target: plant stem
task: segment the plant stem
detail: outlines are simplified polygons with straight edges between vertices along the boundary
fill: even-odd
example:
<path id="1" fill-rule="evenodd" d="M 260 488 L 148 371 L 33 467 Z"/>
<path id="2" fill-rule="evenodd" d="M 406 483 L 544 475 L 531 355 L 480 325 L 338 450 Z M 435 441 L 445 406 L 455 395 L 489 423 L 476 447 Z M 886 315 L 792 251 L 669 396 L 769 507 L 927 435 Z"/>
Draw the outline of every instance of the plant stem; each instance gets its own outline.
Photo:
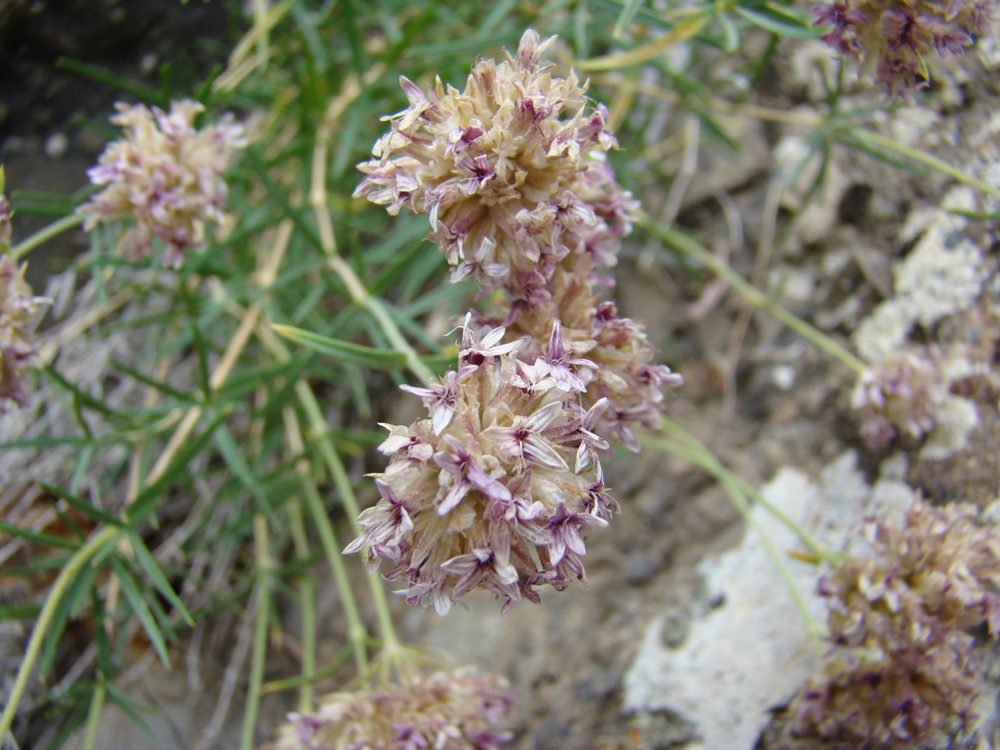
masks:
<path id="1" fill-rule="evenodd" d="M 851 128 L 844 131 L 851 137 L 866 144 L 867 146 L 892 151 L 920 164 L 927 166 L 951 177 L 959 182 L 970 186 L 995 198 L 1000 199 L 1000 189 L 978 179 L 970 175 L 940 159 L 904 143 L 869 131 L 857 128 Z"/>
<path id="2" fill-rule="evenodd" d="M 673 229 L 664 228 L 643 212 L 637 222 L 653 235 L 669 246 L 699 261 L 721 278 L 753 305 L 768 312 L 780 322 L 856 372 L 859 376 L 866 371 L 865 363 L 828 336 L 784 308 L 767 295 L 757 289 L 698 243 Z"/>
<path id="3" fill-rule="evenodd" d="M 85 221 L 85 217 L 81 214 L 74 212 L 50 224 L 11 248 L 9 253 L 12 260 L 17 260 L 35 248 L 65 231 L 81 224 Z"/>
<path id="4" fill-rule="evenodd" d="M 352 75 L 348 77 L 339 95 L 332 99 L 317 130 L 312 159 L 311 183 L 309 197 L 319 231 L 321 245 L 329 267 L 343 281 L 354 304 L 372 316 L 394 348 L 404 354 L 408 368 L 426 385 L 430 385 L 435 379 L 431 370 L 423 363 L 415 350 L 405 338 L 380 299 L 371 295 L 352 268 L 338 254 L 336 240 L 327 206 L 326 175 L 326 166 L 328 159 L 328 144 L 332 136 L 335 124 L 350 102 L 359 95 L 361 89 L 357 77 Z M 365 76 L 365 80 L 373 79 L 381 74 L 381 68 L 375 65 Z"/>
<path id="5" fill-rule="evenodd" d="M 267 521 L 263 514 L 255 514 L 254 519 L 255 556 L 257 580 L 257 594 L 255 600 L 253 647 L 245 710 L 243 720 L 240 746 L 240 750 L 252 750 L 260 699 L 267 648 L 267 633 L 270 605 L 270 587 L 273 564 L 269 548 Z"/>
<path id="6" fill-rule="evenodd" d="M 367 631 L 361 619 L 333 527 L 324 509 L 322 500 L 314 483 L 307 477 L 303 476 L 300 480 L 307 507 L 314 522 L 337 588 L 339 592 L 348 626 L 348 638 L 351 644 L 358 674 L 363 677 L 368 674 L 367 642 Z"/>
<path id="7" fill-rule="evenodd" d="M 836 562 L 842 555 L 827 548 L 798 524 L 770 502 L 744 479 L 727 468 L 712 452 L 681 425 L 665 416 L 661 416 L 660 423 L 661 429 L 677 442 L 683 445 L 699 458 L 698 465 L 720 481 L 731 482 L 756 504 L 758 504 L 795 535 L 818 561 Z M 653 448 L 669 452 L 667 445 L 653 436 L 641 436 L 641 441 Z"/>
<path id="8" fill-rule="evenodd" d="M 316 672 L 316 650 L 317 642 L 316 619 L 316 586 L 310 575 L 305 574 L 299 582 L 299 603 L 302 621 L 302 662 L 301 666 L 303 682 L 299 691 L 298 712 L 304 714 L 312 713 L 314 705 L 314 694 L 313 683 Z M 295 498 L 287 504 L 289 524 L 297 558 L 301 561 L 307 561 L 310 555 L 302 514 L 302 502 L 300 498 Z"/>
<path id="9" fill-rule="evenodd" d="M 106 689 L 103 679 L 97 683 L 91 696 L 91 701 L 88 713 L 85 734 L 83 742 L 83 750 L 93 750 L 94 744 L 96 740 L 96 735 L 106 694 Z"/>
<path id="10" fill-rule="evenodd" d="M 6 736 L 13 720 L 14 714 L 22 696 L 49 627 L 63 596 L 77 574 L 101 549 L 114 541 L 121 532 L 121 528 L 114 526 L 106 526 L 80 547 L 62 569 L 52 586 L 37 620 L 4 710 L 0 720 L 0 740 Z"/>
<path id="11" fill-rule="evenodd" d="M 360 509 L 349 478 L 330 437 L 327 425 L 311 388 L 303 380 L 296 384 L 296 390 L 309 421 L 310 428 L 318 442 L 321 454 L 333 479 L 334 483 L 345 509 L 352 532 L 357 538 L 362 532 L 358 519 Z M 389 610 L 384 588 L 378 576 L 367 576 L 376 610 L 383 650 L 387 657 L 393 658 L 402 652 L 400 641 L 396 634 Z"/>
<path id="12" fill-rule="evenodd" d="M 642 437 L 643 444 L 669 454 L 677 455 L 705 471 L 715 478 L 726 492 L 748 525 L 757 533 L 766 553 L 773 563 L 805 625 L 810 639 L 818 645 L 825 631 L 813 617 L 784 560 L 752 511 L 742 481 L 737 481 L 736 476 L 726 470 L 710 452 L 695 440 L 658 440 L 654 438 Z M 808 545 L 812 551 L 814 542 L 808 534 L 783 514 L 777 512 L 771 504 L 762 506 L 804 540 L 809 539 Z"/>

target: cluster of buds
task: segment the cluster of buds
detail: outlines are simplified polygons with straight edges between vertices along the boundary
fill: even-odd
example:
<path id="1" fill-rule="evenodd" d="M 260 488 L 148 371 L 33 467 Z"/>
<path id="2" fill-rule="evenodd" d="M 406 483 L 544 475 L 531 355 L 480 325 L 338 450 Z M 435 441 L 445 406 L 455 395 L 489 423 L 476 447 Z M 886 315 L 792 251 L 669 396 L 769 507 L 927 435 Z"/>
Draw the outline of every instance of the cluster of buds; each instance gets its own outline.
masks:
<path id="1" fill-rule="evenodd" d="M 973 708 L 981 682 L 974 660 L 972 631 L 985 623 L 994 639 L 1000 631 L 1000 541 L 996 529 L 981 523 L 975 506 L 955 504 L 937 508 L 917 499 L 899 523 L 884 515 L 866 520 L 861 531 L 875 553 L 870 559 L 847 557 L 819 585 L 819 593 L 829 600 L 829 638 L 833 646 L 828 657 L 825 680 L 808 683 L 792 702 L 793 729 L 799 734 L 841 741 L 851 748 L 878 747 L 892 750 L 935 745 L 945 733 L 965 729 L 976 719 Z"/>
<path id="2" fill-rule="evenodd" d="M 399 686 L 387 686 L 374 693 L 336 693 L 325 696 L 316 712 L 307 715 L 293 714 L 268 750 L 358 750 L 365 748 L 384 750 L 416 750 L 420 748 L 433 748 L 437 750 L 494 750 L 511 739 L 510 733 L 496 730 L 494 726 L 509 715 L 513 702 L 510 692 L 502 678 L 490 675 L 475 675 L 459 669 L 406 679 Z"/>
<path id="3" fill-rule="evenodd" d="M 224 211 L 228 192 L 224 176 L 236 149 L 245 146 L 244 129 L 227 114 L 216 124 L 196 129 L 193 122 L 205 108 L 193 100 L 172 102 L 169 114 L 155 107 L 117 105 L 119 114 L 111 118 L 111 122 L 124 128 L 125 138 L 108 144 L 95 167 L 88 172 L 91 183 L 104 188 L 80 209 L 86 217 L 85 228 L 89 231 L 99 223 L 113 223 L 128 219 L 135 220 L 123 238 L 125 254 L 136 259 L 149 253 L 156 238 L 164 245 L 164 264 L 180 267 L 186 251 L 202 247 L 206 241 L 207 227 L 214 224 L 216 238 L 222 238 L 233 224 L 233 217 Z"/>
<path id="4" fill-rule="evenodd" d="M 395 563 L 385 578 L 407 585 L 401 592 L 411 604 L 433 605 L 439 614 L 447 614 L 452 601 L 479 587 L 504 600 L 504 610 L 523 597 L 538 602 L 537 586 L 550 585 L 559 590 L 584 574 L 584 532 L 590 526 L 605 526 L 618 504 L 606 493 L 597 452 L 609 447 L 592 429 L 607 404 L 603 399 L 585 412 L 578 403 L 584 387 L 565 361 L 541 358 L 530 364 L 517 357 L 521 342 L 499 344 L 505 330 L 497 328 L 480 339 L 466 325 L 457 371 L 449 371 L 438 385 L 427 388 L 405 387 L 424 401 L 430 416 L 407 427 L 386 425 L 391 433 L 379 450 L 392 458 L 385 472 L 375 476 L 382 500 L 359 517 L 364 533 L 345 550 L 350 553 L 368 546 L 369 564 L 376 569 L 386 557 Z"/>
<path id="5" fill-rule="evenodd" d="M 479 58 L 462 92 L 439 81 L 426 93 L 404 77 L 401 83 L 410 107 L 389 118 L 392 130 L 377 141 L 371 160 L 358 166 L 365 176 L 356 192 L 396 215 L 403 207 L 429 216 L 432 239 L 452 267 L 452 280 L 473 279 L 489 294 L 491 310 L 467 316 L 458 368 L 429 388 L 407 388 L 422 398 L 431 416 L 408 427 L 394 426 L 381 451 L 392 457 L 387 471 L 377 477 L 382 500 L 360 517 L 364 532 L 347 550 L 367 548 L 374 568 L 386 557 L 396 563 L 386 577 L 404 583 L 407 600 L 447 612 L 451 602 L 474 588 L 485 588 L 504 600 L 504 609 L 522 598 L 538 602 L 537 586 L 565 587 L 572 579 L 583 579 L 584 533 L 589 526 L 604 526 L 618 506 L 605 490 L 598 454 L 617 441 L 638 451 L 634 425 L 655 427 L 665 388 L 679 385 L 681 377 L 653 361 L 655 356 L 641 325 L 619 316 L 613 303 L 600 301 L 594 287 L 611 283 L 600 270 L 615 265 L 637 204 L 616 180 L 605 152 L 618 145 L 606 128 L 607 110 L 600 105 L 588 112 L 585 86 L 573 75 L 558 77 L 539 58 L 552 43 L 529 29 L 522 37 L 516 54 L 500 62 Z"/>
<path id="6" fill-rule="evenodd" d="M 9 255 L 12 228 L 11 221 L 13 214 L 10 203 L 3 193 L 3 169 L 0 167 L 0 412 L 11 402 L 21 406 L 26 404 L 27 398 L 21 383 L 21 377 L 26 370 L 38 367 L 39 357 L 33 334 L 33 326 L 40 306 L 52 303 L 48 298 L 35 296 L 25 279 L 27 264 L 18 264 Z"/>
<path id="7" fill-rule="evenodd" d="M 980 37 L 991 33 L 996 13 L 996 0 L 902 0 L 835 0 L 812 7 L 816 25 L 832 27 L 822 37 L 827 44 L 844 56 L 861 60 L 864 72 L 874 72 L 876 79 L 887 87 L 891 94 L 904 94 L 929 80 L 926 58 L 934 51 L 942 58 L 961 55 Z"/>
<path id="8" fill-rule="evenodd" d="M 875 367 L 866 371 L 859 380 L 852 396 L 852 406 L 860 411 L 862 437 L 869 450 L 876 453 L 883 451 L 898 437 L 908 441 L 919 441 L 935 428 L 940 412 L 949 396 L 949 384 L 942 370 L 937 353 L 929 347 L 890 354 Z"/>

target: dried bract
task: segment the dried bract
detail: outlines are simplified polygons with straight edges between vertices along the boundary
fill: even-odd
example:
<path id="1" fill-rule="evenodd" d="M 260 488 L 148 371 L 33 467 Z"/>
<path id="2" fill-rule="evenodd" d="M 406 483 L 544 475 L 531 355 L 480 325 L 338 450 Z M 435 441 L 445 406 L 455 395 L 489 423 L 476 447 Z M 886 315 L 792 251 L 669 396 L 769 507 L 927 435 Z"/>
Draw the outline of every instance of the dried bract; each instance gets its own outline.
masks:
<path id="1" fill-rule="evenodd" d="M 169 115 L 156 107 L 117 105 L 119 114 L 111 118 L 111 122 L 124 128 L 125 137 L 108 145 L 96 166 L 88 172 L 91 182 L 104 188 L 80 209 L 86 217 L 85 227 L 88 231 L 98 224 L 134 219 L 124 238 L 126 254 L 137 258 L 150 252 L 155 238 L 164 244 L 164 262 L 175 267 L 181 266 L 186 251 L 204 246 L 208 225 L 215 225 L 217 238 L 222 238 L 234 222 L 233 217 L 224 211 L 228 191 L 224 176 L 235 150 L 245 145 L 243 127 L 226 114 L 218 123 L 199 129 L 194 128 L 195 117 L 205 109 L 198 102 L 183 100 L 172 103 Z"/>
<path id="2" fill-rule="evenodd" d="M 971 631 L 985 622 L 994 638 L 1000 628 L 1000 541 L 996 528 L 981 524 L 975 506 L 952 504 L 939 509 L 917 500 L 899 524 L 885 515 L 868 519 L 861 530 L 875 552 L 871 558 L 846 558 L 820 583 L 819 592 L 830 600 L 829 624 L 831 648 L 825 679 L 807 684 L 793 702 L 793 726 L 798 733 L 846 742 L 848 747 L 910 748 L 938 743 L 944 732 L 967 728 L 975 718 L 973 704 L 981 686 L 974 662 Z"/>
<path id="3" fill-rule="evenodd" d="M 522 598 L 538 602 L 537 586 L 549 585 L 559 589 L 584 576 L 584 536 L 590 526 L 605 526 L 618 504 L 606 493 L 598 454 L 609 445 L 590 429 L 607 404 L 603 400 L 585 412 L 578 404 L 579 388 L 545 360 L 530 364 L 518 359 L 519 342 L 502 344 L 502 327 L 481 337 L 466 323 L 457 373 L 448 373 L 440 385 L 425 389 L 410 389 L 423 399 L 431 416 L 407 427 L 386 425 L 391 433 L 379 450 L 392 458 L 385 472 L 375 476 L 382 499 L 359 517 L 364 533 L 345 550 L 351 553 L 367 546 L 369 563 L 375 569 L 386 557 L 395 563 L 385 578 L 403 583 L 407 603 L 434 606 L 440 615 L 448 612 L 452 601 L 479 587 L 505 600 L 504 609 Z"/>
<path id="4" fill-rule="evenodd" d="M 421 748 L 440 750 L 496 750 L 513 736 L 494 727 L 508 715 L 514 703 L 504 679 L 491 675 L 475 675 L 461 669 L 407 679 L 397 686 L 386 686 L 373 693 L 336 693 L 325 696 L 316 712 L 308 715 L 291 714 L 289 723 L 281 729 L 277 740 L 267 750 L 417 750 Z"/>

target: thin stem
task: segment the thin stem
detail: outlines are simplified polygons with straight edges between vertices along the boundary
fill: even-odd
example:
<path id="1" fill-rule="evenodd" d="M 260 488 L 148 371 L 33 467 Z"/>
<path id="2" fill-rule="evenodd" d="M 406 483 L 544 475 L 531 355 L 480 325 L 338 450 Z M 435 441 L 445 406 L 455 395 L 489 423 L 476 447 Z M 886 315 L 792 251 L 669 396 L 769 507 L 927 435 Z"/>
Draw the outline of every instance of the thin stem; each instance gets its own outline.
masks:
<path id="1" fill-rule="evenodd" d="M 255 601 L 253 646 L 246 704 L 243 720 L 240 746 L 240 750 L 252 750 L 260 700 L 262 683 L 267 650 L 267 633 L 270 605 L 270 587 L 273 564 L 269 548 L 267 521 L 263 513 L 254 516 L 254 530 L 257 585 L 257 594 Z"/>
<path id="2" fill-rule="evenodd" d="M 309 574 L 303 576 L 300 585 L 300 606 L 302 621 L 302 673 L 303 681 L 299 694 L 299 711 L 304 714 L 312 713 L 314 694 L 313 683 L 316 672 L 316 586 Z M 289 522 L 297 557 L 301 560 L 307 560 L 310 555 L 302 513 L 302 499 L 296 496 L 288 505 Z M 287 443 L 292 456 L 304 456 L 304 443 L 296 414 L 292 406 L 286 406 L 282 412 Z M 303 457 L 296 460 L 295 468 L 303 478 L 308 478 L 309 464 Z"/>
<path id="3" fill-rule="evenodd" d="M 74 227 L 83 223 L 86 217 L 81 214 L 75 212 L 53 222 L 11 248 L 10 253 L 11 259 L 16 261 L 24 255 L 45 242 Z"/>
<path id="4" fill-rule="evenodd" d="M 97 683 L 91 696 L 91 701 L 88 713 L 85 734 L 83 744 L 83 750 L 93 750 L 96 739 L 97 730 L 100 722 L 101 714 L 106 695 L 106 687 L 102 679 Z"/>
<path id="5" fill-rule="evenodd" d="M 731 482 L 755 503 L 761 506 L 778 521 L 796 535 L 817 561 L 837 562 L 843 555 L 829 549 L 772 503 L 761 493 L 744 479 L 729 469 L 704 445 L 679 424 L 665 416 L 661 416 L 660 421 L 661 429 L 677 442 L 699 457 L 699 466 L 720 481 Z M 672 452 L 670 444 L 654 436 L 642 435 L 639 440 L 645 445 L 666 452 Z"/>
<path id="6" fill-rule="evenodd" d="M 349 478 L 330 437 L 330 433 L 318 401 L 307 381 L 298 380 L 295 387 L 297 397 L 306 415 L 311 433 L 317 444 L 325 464 L 330 472 L 345 509 L 353 536 L 361 536 L 362 530 L 357 518 L 360 514 L 360 508 Z M 369 576 L 368 580 L 376 610 L 384 650 L 392 653 L 402 650 L 391 619 L 383 586 L 375 576 Z M 269 327 L 263 326 L 257 331 L 261 339 L 278 357 L 281 362 L 288 361 L 289 355 L 286 348 Z"/>
<path id="7" fill-rule="evenodd" d="M 314 394 L 304 380 L 296 384 L 296 391 L 308 419 L 311 430 L 319 443 L 320 452 L 330 472 L 345 509 L 352 532 L 357 537 L 363 533 L 358 520 L 360 509 L 350 480 L 330 437 L 327 425 Z M 389 610 L 384 588 L 377 576 L 367 576 L 376 610 L 383 651 L 390 660 L 402 652 L 401 644 L 396 634 Z"/>
<path id="8" fill-rule="evenodd" d="M 810 638 L 817 644 L 825 631 L 813 617 L 784 560 L 752 511 L 744 488 L 731 472 L 718 470 L 722 467 L 712 454 L 699 443 L 676 440 L 659 440 L 643 438 L 644 444 L 669 454 L 677 455 L 710 474 L 718 481 L 746 522 L 757 534 L 765 550 L 783 581 L 795 606 L 803 620 Z M 780 513 L 780 520 L 802 537 L 810 538 L 799 526 Z M 763 506 L 770 512 L 775 511 L 773 507 Z"/>
<path id="9" fill-rule="evenodd" d="M 363 676 L 368 675 L 367 642 L 367 631 L 361 619 L 346 570 L 346 568 L 335 533 L 324 508 L 322 500 L 314 483 L 308 477 L 301 477 L 301 483 L 307 508 L 314 522 L 337 588 L 340 593 L 348 628 L 348 638 L 351 644 L 358 675 Z"/>
<path id="10" fill-rule="evenodd" d="M 951 177 L 957 181 L 975 188 L 980 191 L 996 198 L 1000 199 L 1000 190 L 993 186 L 970 175 L 940 159 L 904 143 L 866 130 L 858 129 L 850 129 L 846 131 L 850 136 L 864 143 L 870 147 L 892 151 L 920 164 L 927 166 Z"/>
<path id="11" fill-rule="evenodd" d="M 693 240 L 672 229 L 664 228 L 645 214 L 641 214 L 638 223 L 664 243 L 685 254 L 698 260 L 726 282 L 753 305 L 767 312 L 789 328 L 856 372 L 859 376 L 865 372 L 866 366 L 861 360 L 831 338 L 784 308 L 744 279 L 729 266 L 712 255 L 709 251 Z"/>
<path id="12" fill-rule="evenodd" d="M 107 526 L 92 537 L 75 552 L 73 556 L 61 570 L 52 586 L 37 620 L 4 711 L 0 719 L 0 739 L 6 736 L 44 640 L 59 605 L 68 588 L 80 570 L 102 549 L 121 533 L 121 529 L 114 526 Z"/>
<path id="13" fill-rule="evenodd" d="M 317 221 L 322 249 L 327 258 L 327 265 L 343 281 L 354 304 L 369 313 L 375 320 L 394 348 L 405 355 L 407 367 L 427 386 L 435 380 L 433 373 L 421 360 L 418 354 L 406 339 L 380 299 L 371 295 L 352 268 L 339 256 L 334 232 L 327 205 L 326 176 L 326 165 L 328 158 L 328 144 L 333 134 L 335 124 L 351 101 L 360 94 L 361 89 L 356 76 L 349 76 L 338 96 L 332 99 L 317 130 L 315 147 L 313 151 L 309 201 Z M 373 79 L 381 74 L 382 67 L 375 66 L 365 74 L 365 80 Z"/>
<path id="14" fill-rule="evenodd" d="M 336 586 L 339 590 L 348 626 L 348 636 L 358 675 L 364 675 L 368 672 L 367 649 L 367 630 L 362 622 L 334 529 L 323 507 L 323 503 L 310 472 L 309 462 L 304 458 L 300 458 L 295 465 L 305 497 L 305 505 L 313 519 Z M 283 411 L 287 442 L 293 453 L 300 456 L 304 455 L 304 442 L 298 419 L 293 408 L 287 406 Z M 288 356 L 282 350 L 277 356 Z"/>

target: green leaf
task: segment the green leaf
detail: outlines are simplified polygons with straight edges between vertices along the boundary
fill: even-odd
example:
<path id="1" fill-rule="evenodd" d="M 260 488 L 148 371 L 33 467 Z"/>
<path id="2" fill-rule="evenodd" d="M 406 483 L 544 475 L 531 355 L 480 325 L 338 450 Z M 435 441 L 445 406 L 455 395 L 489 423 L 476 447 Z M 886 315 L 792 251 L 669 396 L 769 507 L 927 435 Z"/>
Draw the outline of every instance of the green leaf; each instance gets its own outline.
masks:
<path id="1" fill-rule="evenodd" d="M 57 647 L 62 641 L 61 637 L 69 620 L 77 611 L 95 582 L 99 567 L 92 562 L 84 566 L 69 585 L 53 616 L 39 659 L 38 666 L 39 674 L 44 674 L 48 672 L 54 659 Z M 109 540 L 109 544 L 115 544 L 116 536 Z"/>
<path id="2" fill-rule="evenodd" d="M 244 458 L 239 446 L 229 429 L 223 423 L 215 432 L 215 442 L 227 465 L 233 473 L 250 492 L 259 508 L 272 524 L 276 525 L 277 521 L 272 508 L 258 480 Z"/>
<path id="3" fill-rule="evenodd" d="M 203 432 L 193 439 L 189 440 L 177 454 L 173 462 L 161 477 L 141 491 L 127 512 L 128 519 L 135 524 L 155 509 L 157 498 L 172 482 L 176 481 L 175 475 L 179 469 L 183 469 L 192 458 L 199 454 L 218 426 L 231 412 L 230 408 L 218 410 Z"/>
<path id="4" fill-rule="evenodd" d="M 171 665 L 165 641 L 157 623 L 143 597 L 135 579 L 118 557 L 111 557 L 109 561 L 112 568 L 120 581 L 122 591 L 131 608 L 132 612 L 136 615 L 149 638 L 161 661 L 169 669 Z"/>
<path id="5" fill-rule="evenodd" d="M 636 13 L 643 3 L 643 0 L 626 0 L 616 22 L 613 31 L 613 38 L 619 38 L 634 18 Z"/>
<path id="6" fill-rule="evenodd" d="M 108 697 L 120 708 L 125 712 L 134 723 L 141 727 L 151 740 L 155 741 L 158 739 L 149 726 L 139 714 L 137 709 L 142 709 L 152 713 L 152 708 L 135 701 L 110 682 L 107 682 L 105 686 L 107 691 Z"/>
<path id="7" fill-rule="evenodd" d="M 65 501 L 71 506 L 99 523 L 110 526 L 122 526 L 122 520 L 102 510 L 95 507 L 90 503 L 56 486 L 41 482 L 39 482 L 39 486 L 49 493 Z"/>
<path id="8" fill-rule="evenodd" d="M 404 369 L 406 365 L 406 358 L 404 354 L 395 350 L 384 350 L 326 337 L 297 327 L 275 324 L 273 328 L 278 334 L 287 339 L 333 357 L 343 362 L 379 370 L 397 370 Z"/>
<path id="9" fill-rule="evenodd" d="M 15 536 L 23 538 L 34 543 L 39 544 L 67 549 L 76 549 L 80 546 L 79 543 L 69 539 L 42 532 L 35 532 L 0 520 L 0 531 Z"/>
<path id="10" fill-rule="evenodd" d="M 734 5 L 733 10 L 745 19 L 758 26 L 777 35 L 803 39 L 814 39 L 819 37 L 819 30 L 815 29 L 803 20 L 787 12 L 780 12 L 772 7 L 765 8 L 765 12 L 750 9 L 740 5 Z"/>
<path id="11" fill-rule="evenodd" d="M 158 591 L 164 596 L 177 611 L 189 626 L 195 626 L 194 621 L 181 600 L 169 583 L 166 577 L 150 551 L 136 531 L 132 529 L 128 533 L 132 549 L 135 554 L 135 562 L 149 578 Z"/>
<path id="12" fill-rule="evenodd" d="M 55 65 L 59 68 L 70 71 L 105 84 L 114 91 L 127 93 L 142 101 L 150 103 L 165 108 L 169 106 L 169 98 L 156 89 L 152 88 L 132 79 L 101 67 L 70 58 L 60 58 Z"/>

